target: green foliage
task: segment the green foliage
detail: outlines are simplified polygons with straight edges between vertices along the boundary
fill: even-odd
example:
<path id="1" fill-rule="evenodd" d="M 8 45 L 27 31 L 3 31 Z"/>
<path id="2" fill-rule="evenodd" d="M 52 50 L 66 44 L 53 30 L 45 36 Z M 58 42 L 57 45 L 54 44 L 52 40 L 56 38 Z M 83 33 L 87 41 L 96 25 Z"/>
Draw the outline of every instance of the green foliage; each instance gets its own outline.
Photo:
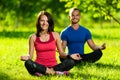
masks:
<path id="1" fill-rule="evenodd" d="M 99 18 L 97 17 L 103 16 L 105 20 L 110 20 L 112 18 L 117 22 L 120 24 L 119 20 L 118 19 L 120 18 L 117 19 L 115 15 L 119 12 L 120 12 L 120 5 L 119 7 L 120 1 L 118 0 L 98 0 L 100 1 L 96 0 L 59 0 L 62 2 L 66 2 L 66 3 L 65 7 L 68 8 L 66 11 L 70 10 L 68 9 L 72 7 L 76 7 L 80 8 L 81 12 L 88 13 L 93 13 L 90 15 L 94 17 L 95 18 Z"/>
<path id="2" fill-rule="evenodd" d="M 109 22 L 109 24 L 113 24 L 114 22 L 114 25 L 110 25 L 110 27 L 113 26 L 120 26 L 113 21 L 114 20 L 119 23 L 120 17 L 120 1 L 118 0 L 98 0 L 100 1 L 94 0 L 0 0 L 0 28 L 4 27 L 7 28 L 12 28 L 25 27 L 29 27 L 29 30 L 31 27 L 35 27 L 36 17 L 40 10 L 45 10 L 51 13 L 55 23 L 55 28 L 57 25 L 60 29 L 63 28 L 64 28 L 69 25 L 68 10 L 73 7 L 79 7 L 82 13 L 82 18 L 80 24 L 82 24 L 89 27 L 100 27 L 93 24 L 98 23 L 102 27 L 104 26 L 103 23 Z"/>
<path id="3" fill-rule="evenodd" d="M 15 26 L 17 27 L 21 25 L 19 24 L 28 24 L 32 22 L 34 22 L 35 24 L 37 14 L 40 12 L 38 11 L 45 10 L 51 13 L 52 15 L 53 13 L 53 17 L 55 20 L 56 24 L 58 24 L 57 18 L 58 20 L 61 16 L 61 13 L 64 13 L 65 8 L 64 7 L 64 3 L 60 3 L 59 0 L 8 0 L 10 1 L 6 0 L 0 0 L 0 23 L 1 21 L 4 27 L 4 23 L 7 27 L 8 26 L 12 25 L 10 24 L 11 22 L 13 23 L 14 21 L 14 25 L 11 26 Z M 10 17 L 8 18 L 7 16 L 9 15 Z M 8 21 L 9 19 L 9 22 Z"/>

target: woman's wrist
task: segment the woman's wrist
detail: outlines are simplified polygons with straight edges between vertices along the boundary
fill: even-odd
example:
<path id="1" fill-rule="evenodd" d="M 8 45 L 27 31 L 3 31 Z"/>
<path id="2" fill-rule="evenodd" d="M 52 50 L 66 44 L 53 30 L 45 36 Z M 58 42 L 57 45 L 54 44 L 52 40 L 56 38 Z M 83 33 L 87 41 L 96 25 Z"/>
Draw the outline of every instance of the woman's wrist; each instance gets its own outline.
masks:
<path id="1" fill-rule="evenodd" d="M 69 55 L 67 55 L 67 58 L 71 59 L 73 58 Z"/>
<path id="2" fill-rule="evenodd" d="M 30 59 L 30 56 L 27 56 L 28 59 Z"/>
<path id="3" fill-rule="evenodd" d="M 19 58 L 23 61 L 27 61 L 26 60 L 30 59 L 30 56 L 22 56 Z"/>

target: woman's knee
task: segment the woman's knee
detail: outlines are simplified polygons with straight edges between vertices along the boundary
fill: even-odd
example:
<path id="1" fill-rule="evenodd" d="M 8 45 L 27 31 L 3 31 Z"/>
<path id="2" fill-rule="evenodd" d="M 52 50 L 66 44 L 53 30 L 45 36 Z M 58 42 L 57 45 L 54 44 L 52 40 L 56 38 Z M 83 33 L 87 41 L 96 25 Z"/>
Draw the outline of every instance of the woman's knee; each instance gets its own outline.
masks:
<path id="1" fill-rule="evenodd" d="M 26 61 L 25 62 L 25 66 L 28 72 L 32 75 L 35 73 L 35 68 L 36 66 L 32 60 L 28 60 Z"/>
<path id="2" fill-rule="evenodd" d="M 66 59 L 66 65 L 68 65 L 72 67 L 76 64 L 75 63 L 73 59 Z"/>

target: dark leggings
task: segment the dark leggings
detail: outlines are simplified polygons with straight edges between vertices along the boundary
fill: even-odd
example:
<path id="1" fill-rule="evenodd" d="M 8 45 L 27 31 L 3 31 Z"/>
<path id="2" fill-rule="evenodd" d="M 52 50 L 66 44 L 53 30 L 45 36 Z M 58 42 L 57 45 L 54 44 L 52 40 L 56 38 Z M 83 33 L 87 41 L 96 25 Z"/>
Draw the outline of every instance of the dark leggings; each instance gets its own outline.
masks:
<path id="1" fill-rule="evenodd" d="M 83 54 L 79 55 L 83 58 L 80 60 L 74 60 L 75 62 L 75 64 L 77 64 L 81 62 L 92 62 L 93 63 L 97 61 L 101 58 L 102 54 L 102 52 L 99 48 L 98 50 L 96 50 L 90 53 L 86 54 Z M 66 59 L 60 58 L 60 60 L 61 62 L 65 60 Z"/>
<path id="2" fill-rule="evenodd" d="M 25 66 L 28 71 L 31 75 L 33 75 L 37 72 L 44 74 L 46 73 L 46 67 L 33 61 L 29 59 L 30 60 L 25 61 Z M 70 59 L 65 59 L 63 62 L 57 65 L 52 67 L 55 71 L 67 71 L 71 69 L 72 67 L 73 69 L 74 64 L 75 66 L 74 60 Z"/>

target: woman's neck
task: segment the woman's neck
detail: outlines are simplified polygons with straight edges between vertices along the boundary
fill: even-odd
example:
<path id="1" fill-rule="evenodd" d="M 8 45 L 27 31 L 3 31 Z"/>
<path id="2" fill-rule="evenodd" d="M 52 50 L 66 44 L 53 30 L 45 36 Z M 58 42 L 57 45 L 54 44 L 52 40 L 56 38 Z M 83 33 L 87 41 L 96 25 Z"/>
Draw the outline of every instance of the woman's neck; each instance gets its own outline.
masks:
<path id="1" fill-rule="evenodd" d="M 46 31 L 42 31 L 40 34 L 40 40 L 43 42 L 49 41 L 50 38 L 48 37 L 50 36 L 48 32 Z"/>
<path id="2" fill-rule="evenodd" d="M 43 31 L 39 34 L 42 35 L 47 35 L 48 33 L 48 31 Z"/>

